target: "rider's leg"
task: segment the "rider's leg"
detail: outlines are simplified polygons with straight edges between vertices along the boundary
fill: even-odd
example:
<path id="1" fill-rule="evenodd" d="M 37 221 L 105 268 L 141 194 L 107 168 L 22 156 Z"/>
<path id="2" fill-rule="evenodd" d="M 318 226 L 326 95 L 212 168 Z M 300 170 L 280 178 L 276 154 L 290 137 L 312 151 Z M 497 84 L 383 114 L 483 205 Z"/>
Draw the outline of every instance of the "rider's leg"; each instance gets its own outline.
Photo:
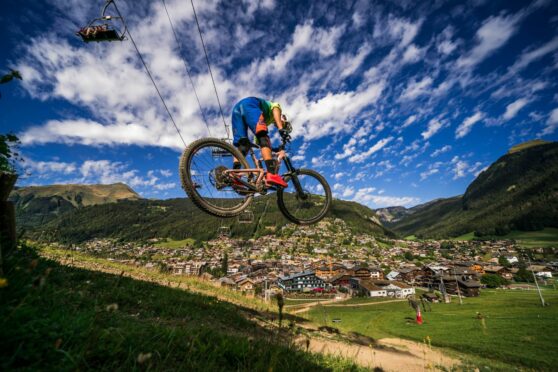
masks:
<path id="1" fill-rule="evenodd" d="M 261 151 L 262 157 L 266 165 L 266 167 L 269 173 L 276 174 L 277 172 L 276 162 L 275 162 L 272 157 L 271 142 L 266 129 L 266 131 L 261 131 L 256 134 L 258 139 Z"/>
<path id="2" fill-rule="evenodd" d="M 287 187 L 287 184 L 281 176 L 277 175 L 277 163 L 272 157 L 271 142 L 269 137 L 266 131 L 261 131 L 256 134 L 259 141 L 259 144 L 261 149 L 262 157 L 266 163 L 266 167 L 268 171 L 266 175 L 266 183 L 269 185 L 279 186 L 283 187 Z"/>
<path id="3" fill-rule="evenodd" d="M 246 150 L 246 146 L 241 146 L 244 138 L 249 144 L 247 128 L 249 127 L 243 118 L 243 106 L 244 100 L 243 100 L 237 103 L 233 109 L 231 121 L 232 123 L 233 141 L 233 145 L 239 149 L 245 157 L 248 154 L 249 146 Z M 241 169 L 241 163 L 235 158 L 233 158 L 233 169 Z"/>

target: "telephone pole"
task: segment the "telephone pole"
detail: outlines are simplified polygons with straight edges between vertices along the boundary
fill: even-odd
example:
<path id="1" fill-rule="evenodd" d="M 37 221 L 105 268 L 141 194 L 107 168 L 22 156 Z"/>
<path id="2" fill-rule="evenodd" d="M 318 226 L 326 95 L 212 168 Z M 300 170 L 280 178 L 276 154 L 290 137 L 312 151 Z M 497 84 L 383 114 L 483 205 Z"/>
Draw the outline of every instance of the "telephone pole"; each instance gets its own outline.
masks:
<path id="1" fill-rule="evenodd" d="M 460 305 L 462 305 L 462 297 L 460 292 L 459 283 L 457 279 L 456 272 L 455 273 L 455 268 L 453 268 L 454 279 L 455 279 L 457 290 L 458 295 L 459 299 Z"/>
<path id="2" fill-rule="evenodd" d="M 528 262 L 530 270 L 532 274 L 535 284 L 537 288 L 541 303 L 542 307 L 546 306 L 543 296 L 535 274 L 532 268 L 531 262 L 528 254 L 527 256 Z"/>

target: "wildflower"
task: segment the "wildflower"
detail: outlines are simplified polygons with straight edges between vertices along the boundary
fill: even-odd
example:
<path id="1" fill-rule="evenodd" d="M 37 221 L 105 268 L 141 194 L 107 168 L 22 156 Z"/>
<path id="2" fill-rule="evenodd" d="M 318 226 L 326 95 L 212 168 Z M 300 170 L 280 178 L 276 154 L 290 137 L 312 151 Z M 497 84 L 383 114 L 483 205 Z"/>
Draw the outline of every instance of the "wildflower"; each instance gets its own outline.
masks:
<path id="1" fill-rule="evenodd" d="M 62 339 L 60 338 L 59 338 L 55 341 L 54 346 L 54 348 L 57 349 L 59 349 L 62 343 Z"/>
<path id="2" fill-rule="evenodd" d="M 0 288 L 7 287 L 8 285 L 8 280 L 5 278 L 0 278 Z"/>
<path id="3" fill-rule="evenodd" d="M 152 356 L 152 353 L 140 353 L 137 357 L 137 362 L 140 364 L 142 364 L 149 360 Z"/>
<path id="4" fill-rule="evenodd" d="M 34 259 L 30 262 L 29 267 L 31 271 L 35 269 L 37 266 L 39 262 L 38 259 Z"/>
<path id="5" fill-rule="evenodd" d="M 106 311 L 108 311 L 109 312 L 118 310 L 118 304 L 114 303 L 112 304 L 110 304 L 106 306 Z"/>

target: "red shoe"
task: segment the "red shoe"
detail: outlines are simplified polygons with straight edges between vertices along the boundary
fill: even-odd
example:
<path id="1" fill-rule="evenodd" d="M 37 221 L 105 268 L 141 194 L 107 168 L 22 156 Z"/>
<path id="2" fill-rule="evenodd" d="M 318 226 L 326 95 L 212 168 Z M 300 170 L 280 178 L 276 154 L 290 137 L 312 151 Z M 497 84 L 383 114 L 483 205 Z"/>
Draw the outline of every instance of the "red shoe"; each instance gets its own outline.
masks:
<path id="1" fill-rule="evenodd" d="M 288 186 L 288 185 L 280 175 L 274 174 L 267 172 L 266 175 L 266 184 L 274 186 L 279 186 L 285 188 Z"/>

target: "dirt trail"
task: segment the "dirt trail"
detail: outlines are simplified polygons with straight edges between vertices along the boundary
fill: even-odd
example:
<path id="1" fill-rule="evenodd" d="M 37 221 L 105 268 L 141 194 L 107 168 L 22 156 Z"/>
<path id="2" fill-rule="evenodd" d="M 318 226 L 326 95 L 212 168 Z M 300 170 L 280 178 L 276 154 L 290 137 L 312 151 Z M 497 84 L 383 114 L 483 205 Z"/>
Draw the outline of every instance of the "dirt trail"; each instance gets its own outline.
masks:
<path id="1" fill-rule="evenodd" d="M 390 300 L 384 301 L 355 304 L 334 303 L 336 302 L 340 302 L 339 300 L 335 301 L 335 300 L 324 301 L 318 302 L 313 302 L 307 303 L 303 305 L 292 305 L 284 307 L 289 311 L 290 314 L 297 314 L 302 313 L 308 311 L 312 307 L 316 306 L 319 304 L 323 305 L 326 307 L 357 307 L 379 305 L 394 302 L 404 302 L 408 300 L 404 299 L 398 299 L 396 300 Z M 292 310 L 288 309 L 293 307 L 297 307 Z"/>
<path id="2" fill-rule="evenodd" d="M 314 352 L 338 356 L 350 359 L 362 366 L 370 368 L 380 367 L 385 371 L 404 371 L 409 372 L 418 371 L 435 370 L 442 367 L 449 371 L 455 366 L 460 364 L 459 360 L 444 354 L 442 350 L 431 348 L 428 345 L 406 340 L 392 338 L 380 339 L 372 347 L 346 343 L 341 341 L 319 338 L 311 338 L 309 347 L 309 351 Z M 301 341 L 304 345 L 305 340 Z"/>
<path id="3" fill-rule="evenodd" d="M 331 304 L 335 302 L 339 302 L 341 300 L 332 299 L 330 300 L 320 301 L 310 302 L 302 304 L 289 305 L 285 306 L 285 309 L 290 311 L 288 313 L 295 314 L 305 311 L 312 307 L 319 305 L 317 304 L 322 304 L 322 305 L 326 304 Z M 295 308 L 294 310 L 290 310 L 291 308 Z"/>

